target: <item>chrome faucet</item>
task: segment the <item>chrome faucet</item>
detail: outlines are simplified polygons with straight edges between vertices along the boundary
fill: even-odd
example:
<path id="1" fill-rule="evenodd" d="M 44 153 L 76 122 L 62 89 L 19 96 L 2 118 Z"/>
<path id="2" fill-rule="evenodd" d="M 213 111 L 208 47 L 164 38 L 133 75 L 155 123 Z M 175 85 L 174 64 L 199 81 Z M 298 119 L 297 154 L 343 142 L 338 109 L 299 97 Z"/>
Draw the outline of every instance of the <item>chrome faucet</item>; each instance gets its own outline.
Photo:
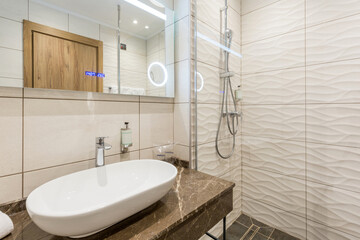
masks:
<path id="1" fill-rule="evenodd" d="M 97 137 L 96 140 L 96 163 L 95 161 L 96 167 L 100 167 L 105 165 L 105 150 L 109 150 L 113 147 L 110 145 L 105 143 L 104 141 L 105 137 Z"/>

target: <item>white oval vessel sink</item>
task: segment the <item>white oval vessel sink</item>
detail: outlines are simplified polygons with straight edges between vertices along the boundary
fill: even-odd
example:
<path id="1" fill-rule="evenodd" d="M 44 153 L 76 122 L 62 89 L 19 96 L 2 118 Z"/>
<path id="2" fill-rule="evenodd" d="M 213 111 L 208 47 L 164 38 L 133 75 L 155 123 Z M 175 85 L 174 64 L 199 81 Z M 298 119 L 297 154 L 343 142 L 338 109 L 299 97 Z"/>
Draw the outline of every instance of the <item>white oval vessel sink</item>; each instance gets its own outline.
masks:
<path id="1" fill-rule="evenodd" d="M 162 198 L 171 188 L 175 180 L 177 173 L 177 169 L 171 164 L 162 161 L 148 160 L 136 160 L 123 162 L 90 169 L 78 172 L 55 179 L 44 184 L 33 191 L 28 197 L 26 203 L 27 210 L 33 222 L 43 230 L 54 235 L 65 236 L 69 236 L 75 238 L 84 237 L 100 231 L 146 208 Z"/>

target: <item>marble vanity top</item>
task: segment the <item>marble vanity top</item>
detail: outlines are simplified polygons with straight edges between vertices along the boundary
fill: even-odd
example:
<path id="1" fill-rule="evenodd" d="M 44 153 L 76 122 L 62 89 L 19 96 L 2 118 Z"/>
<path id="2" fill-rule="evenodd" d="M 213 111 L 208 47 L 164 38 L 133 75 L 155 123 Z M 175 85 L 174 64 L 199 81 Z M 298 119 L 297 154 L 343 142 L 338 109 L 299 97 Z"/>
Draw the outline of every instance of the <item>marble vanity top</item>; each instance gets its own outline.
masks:
<path id="1" fill-rule="evenodd" d="M 97 234 L 81 239 L 92 240 L 98 239 L 119 240 L 131 240 L 176 239 L 170 235 L 172 234 L 176 236 L 176 231 L 180 233 L 181 225 L 186 224 L 199 224 L 211 226 L 232 210 L 232 190 L 235 184 L 203 173 L 184 168 L 178 168 L 178 174 L 174 185 L 168 194 L 155 204 L 139 213 Z M 54 236 L 47 233 L 38 228 L 31 220 L 26 211 L 21 211 L 11 216 L 15 226 L 14 232 L 3 240 L 13 240 L 17 239 L 26 240 L 61 240 L 70 238 Z M 192 231 L 192 226 L 188 226 L 181 230 Z M 221 202 L 225 197 L 226 201 Z M 190 236 L 199 234 L 191 234 Z M 203 220 L 199 221 L 200 217 Z M 184 232 L 181 233 L 184 237 Z"/>

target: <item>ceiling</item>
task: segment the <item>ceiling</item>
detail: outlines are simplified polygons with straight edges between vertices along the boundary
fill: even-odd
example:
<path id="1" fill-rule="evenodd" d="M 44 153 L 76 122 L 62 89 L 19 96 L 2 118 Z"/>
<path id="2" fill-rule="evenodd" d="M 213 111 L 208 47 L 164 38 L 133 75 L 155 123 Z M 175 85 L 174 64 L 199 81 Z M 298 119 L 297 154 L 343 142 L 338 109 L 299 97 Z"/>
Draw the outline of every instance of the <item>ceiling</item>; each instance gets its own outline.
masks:
<path id="1" fill-rule="evenodd" d="M 149 13 L 123 0 L 42 0 L 37 2 L 42 2 L 54 7 L 68 12 L 77 14 L 101 23 L 112 26 L 113 28 L 117 28 L 118 24 L 118 5 L 120 5 L 120 30 L 141 38 L 146 39 L 165 29 L 165 22 L 164 20 Z M 173 18 L 172 10 L 156 6 L 151 0 L 138 0 L 158 11 L 164 13 L 172 12 L 168 17 Z M 165 3 L 164 0 L 158 0 L 158 2 Z M 137 24 L 132 23 L 136 19 Z M 150 27 L 147 29 L 144 27 L 146 26 Z"/>

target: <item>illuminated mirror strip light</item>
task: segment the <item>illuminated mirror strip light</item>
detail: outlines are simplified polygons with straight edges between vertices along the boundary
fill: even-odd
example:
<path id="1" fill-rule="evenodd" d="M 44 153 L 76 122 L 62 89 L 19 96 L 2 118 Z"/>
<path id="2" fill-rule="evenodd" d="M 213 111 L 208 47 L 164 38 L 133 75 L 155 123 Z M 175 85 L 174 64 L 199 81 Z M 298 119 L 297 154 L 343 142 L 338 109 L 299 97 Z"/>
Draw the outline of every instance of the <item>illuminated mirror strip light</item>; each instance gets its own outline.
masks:
<path id="1" fill-rule="evenodd" d="M 197 31 L 197 36 L 202 39 L 218 47 L 219 47 L 224 50 L 240 58 L 242 58 L 242 55 L 241 54 L 236 52 L 229 48 L 221 44 L 198 32 Z"/>
<path id="2" fill-rule="evenodd" d="M 203 89 L 204 85 L 204 79 L 201 73 L 197 72 L 197 74 L 200 80 L 201 80 L 201 84 L 200 88 L 197 89 L 197 92 L 199 92 Z"/>
<path id="3" fill-rule="evenodd" d="M 125 0 L 125 2 L 129 3 L 149 13 L 166 21 L 167 18 L 165 14 L 160 12 L 155 9 L 154 9 L 147 5 L 137 0 Z"/>
<path id="4" fill-rule="evenodd" d="M 168 79 L 168 73 L 165 67 L 162 63 L 158 62 L 154 62 L 149 65 L 148 70 L 147 72 L 149 81 L 155 86 L 158 87 L 164 86 L 167 83 Z M 159 83 L 154 82 L 151 76 L 151 68 L 156 65 L 160 66 L 164 73 L 164 78 L 163 82 Z"/>

